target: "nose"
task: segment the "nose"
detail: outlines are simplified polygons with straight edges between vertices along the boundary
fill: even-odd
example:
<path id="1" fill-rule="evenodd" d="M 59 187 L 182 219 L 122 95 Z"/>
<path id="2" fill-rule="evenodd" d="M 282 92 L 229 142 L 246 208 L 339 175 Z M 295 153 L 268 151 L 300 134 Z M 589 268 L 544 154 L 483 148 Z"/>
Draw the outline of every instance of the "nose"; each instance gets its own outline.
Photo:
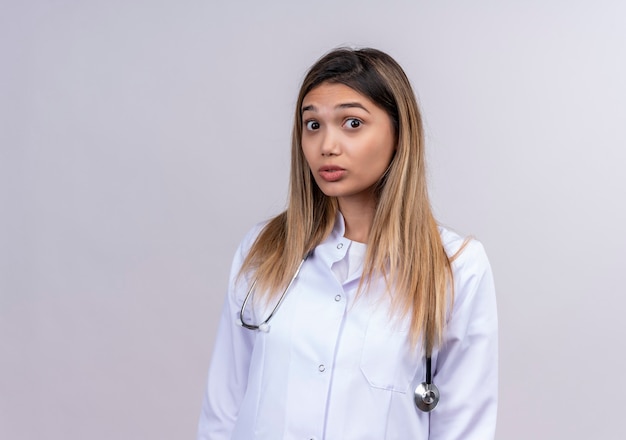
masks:
<path id="1" fill-rule="evenodd" d="M 335 131 L 331 129 L 327 129 L 321 141 L 321 146 L 320 148 L 322 156 L 329 156 L 338 155 L 340 152 L 340 140 L 338 135 Z"/>

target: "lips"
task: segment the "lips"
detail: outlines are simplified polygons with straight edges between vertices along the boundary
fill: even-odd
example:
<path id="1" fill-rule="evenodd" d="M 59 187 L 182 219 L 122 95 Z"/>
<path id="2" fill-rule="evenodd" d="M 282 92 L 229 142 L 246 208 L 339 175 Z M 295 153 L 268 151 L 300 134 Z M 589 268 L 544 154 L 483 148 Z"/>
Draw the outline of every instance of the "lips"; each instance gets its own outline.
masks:
<path id="1" fill-rule="evenodd" d="M 319 168 L 318 173 L 321 178 L 328 182 L 334 182 L 340 180 L 346 174 L 346 170 L 337 166 L 330 165 L 324 166 Z"/>

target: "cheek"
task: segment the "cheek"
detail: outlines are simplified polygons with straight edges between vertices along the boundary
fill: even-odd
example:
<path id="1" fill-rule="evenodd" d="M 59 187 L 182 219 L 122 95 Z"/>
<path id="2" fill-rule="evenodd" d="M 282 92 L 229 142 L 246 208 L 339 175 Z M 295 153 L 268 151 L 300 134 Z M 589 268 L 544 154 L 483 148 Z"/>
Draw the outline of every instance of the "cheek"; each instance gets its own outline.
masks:
<path id="1" fill-rule="evenodd" d="M 301 146 L 300 151 L 303 158 L 306 163 L 310 165 L 310 154 L 309 150 L 306 145 L 307 144 L 302 143 Z"/>
<path id="2" fill-rule="evenodd" d="M 389 135 L 382 138 L 380 143 L 381 147 L 380 151 L 380 155 L 386 163 L 386 166 L 388 166 L 395 154 L 397 148 L 397 144 L 394 137 Z"/>
<path id="3" fill-rule="evenodd" d="M 314 161 L 313 163 L 314 156 L 312 153 L 310 148 L 309 147 L 308 149 L 306 144 L 301 144 L 300 152 L 302 157 L 304 166 L 308 166 L 309 170 L 314 168 Z"/>
<path id="4" fill-rule="evenodd" d="M 382 167 L 386 168 L 389 164 L 394 154 L 395 148 L 394 144 L 387 139 L 382 137 L 371 141 L 369 151 L 366 157 L 374 166 L 378 167 Z"/>

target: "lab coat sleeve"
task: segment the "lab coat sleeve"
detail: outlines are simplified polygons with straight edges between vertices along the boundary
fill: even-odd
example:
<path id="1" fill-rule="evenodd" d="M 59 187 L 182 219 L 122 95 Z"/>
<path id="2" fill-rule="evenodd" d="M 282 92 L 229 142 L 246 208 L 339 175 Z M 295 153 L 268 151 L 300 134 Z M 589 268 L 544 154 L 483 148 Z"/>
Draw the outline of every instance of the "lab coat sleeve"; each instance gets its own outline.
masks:
<path id="1" fill-rule="evenodd" d="M 242 327 L 238 324 L 241 305 L 246 292 L 246 284 L 244 276 L 236 283 L 238 273 L 248 248 L 254 237 L 251 231 L 242 243 L 236 253 L 232 265 L 228 290 L 222 311 L 208 374 L 208 379 L 199 420 L 197 440 L 225 440 L 230 439 L 236 422 L 240 404 L 246 391 L 249 367 L 249 363 L 254 341 L 255 333 Z"/>
<path id="2" fill-rule="evenodd" d="M 440 402 L 430 415 L 430 440 L 488 440 L 494 438 L 497 412 L 498 390 L 498 329 L 495 291 L 491 269 L 482 245 L 472 240 L 452 264 L 455 289 L 455 301 L 448 321 L 443 343 L 437 356 L 433 381 L 440 389 Z"/>

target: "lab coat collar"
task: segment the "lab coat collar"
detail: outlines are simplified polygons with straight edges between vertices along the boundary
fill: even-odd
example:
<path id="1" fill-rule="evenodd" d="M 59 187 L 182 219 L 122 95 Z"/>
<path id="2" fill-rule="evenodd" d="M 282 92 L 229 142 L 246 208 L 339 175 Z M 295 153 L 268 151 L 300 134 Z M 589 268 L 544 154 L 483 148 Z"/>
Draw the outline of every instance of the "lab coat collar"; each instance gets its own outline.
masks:
<path id="1" fill-rule="evenodd" d="M 316 256 L 320 257 L 330 267 L 334 263 L 344 258 L 350 244 L 350 240 L 344 237 L 345 229 L 345 222 L 343 217 L 338 210 L 336 217 L 334 227 L 330 234 L 328 236 L 321 244 L 317 246 L 314 252 Z"/>
<path id="2" fill-rule="evenodd" d="M 343 216 L 339 210 L 338 210 L 336 215 L 334 227 L 332 232 L 331 235 L 335 234 L 338 238 L 345 239 L 344 234 L 345 236 L 345 221 Z"/>

